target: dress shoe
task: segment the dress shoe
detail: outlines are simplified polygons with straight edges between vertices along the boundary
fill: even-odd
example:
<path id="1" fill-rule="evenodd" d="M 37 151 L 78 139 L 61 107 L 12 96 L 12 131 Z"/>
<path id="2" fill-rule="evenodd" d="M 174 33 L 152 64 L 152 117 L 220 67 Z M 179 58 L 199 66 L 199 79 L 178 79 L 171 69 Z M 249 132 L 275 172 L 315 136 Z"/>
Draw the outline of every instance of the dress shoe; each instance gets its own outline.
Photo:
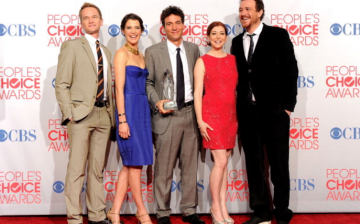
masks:
<path id="1" fill-rule="evenodd" d="M 289 222 L 281 220 L 277 220 L 277 224 L 289 224 Z"/>
<path id="2" fill-rule="evenodd" d="M 164 217 L 157 218 L 157 224 L 171 224 L 170 220 L 168 216 L 164 216 Z"/>
<path id="3" fill-rule="evenodd" d="M 196 214 L 194 214 L 187 216 L 183 216 L 182 219 L 182 221 L 187 223 L 194 224 L 205 224 L 205 222 L 199 218 L 200 217 Z"/>
<path id="4" fill-rule="evenodd" d="M 263 220 L 262 219 L 258 217 L 253 215 L 250 220 L 247 221 L 242 224 L 271 224 L 271 221 Z"/>

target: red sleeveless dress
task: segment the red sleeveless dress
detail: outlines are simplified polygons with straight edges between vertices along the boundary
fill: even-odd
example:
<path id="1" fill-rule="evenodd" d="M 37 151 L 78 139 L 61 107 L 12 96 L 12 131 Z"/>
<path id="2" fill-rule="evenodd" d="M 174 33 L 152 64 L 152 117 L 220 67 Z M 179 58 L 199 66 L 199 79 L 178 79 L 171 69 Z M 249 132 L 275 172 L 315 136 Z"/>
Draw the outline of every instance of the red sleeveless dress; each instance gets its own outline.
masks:
<path id="1" fill-rule="evenodd" d="M 236 65 L 235 56 L 229 54 L 222 58 L 214 57 L 206 54 L 201 57 L 205 65 L 204 88 L 204 93 L 202 105 L 202 111 L 203 121 L 211 126 L 214 130 L 212 131 L 208 129 L 207 131 L 211 140 L 208 142 L 203 139 L 203 147 L 211 149 L 231 149 L 235 147 L 235 144 L 238 126 L 236 114 L 236 90 L 238 75 Z"/>

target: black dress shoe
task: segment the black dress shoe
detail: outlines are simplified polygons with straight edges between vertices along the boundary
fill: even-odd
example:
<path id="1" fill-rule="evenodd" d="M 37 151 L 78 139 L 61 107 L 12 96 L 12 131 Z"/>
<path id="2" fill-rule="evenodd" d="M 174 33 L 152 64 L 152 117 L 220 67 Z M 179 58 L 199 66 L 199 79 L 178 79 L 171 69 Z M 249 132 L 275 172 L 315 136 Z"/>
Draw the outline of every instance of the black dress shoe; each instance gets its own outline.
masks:
<path id="1" fill-rule="evenodd" d="M 196 214 L 194 214 L 187 216 L 183 216 L 182 219 L 182 221 L 187 223 L 194 224 L 205 224 L 205 222 L 199 218 L 200 217 Z"/>
<path id="2" fill-rule="evenodd" d="M 157 223 L 160 224 L 171 224 L 170 220 L 168 216 L 164 216 L 164 217 L 157 218 Z"/>
<path id="3" fill-rule="evenodd" d="M 289 224 L 289 222 L 281 220 L 277 220 L 277 224 Z"/>
<path id="4" fill-rule="evenodd" d="M 262 219 L 258 217 L 253 215 L 250 220 L 247 221 L 242 224 L 269 224 L 272 222 L 269 220 L 262 220 Z"/>

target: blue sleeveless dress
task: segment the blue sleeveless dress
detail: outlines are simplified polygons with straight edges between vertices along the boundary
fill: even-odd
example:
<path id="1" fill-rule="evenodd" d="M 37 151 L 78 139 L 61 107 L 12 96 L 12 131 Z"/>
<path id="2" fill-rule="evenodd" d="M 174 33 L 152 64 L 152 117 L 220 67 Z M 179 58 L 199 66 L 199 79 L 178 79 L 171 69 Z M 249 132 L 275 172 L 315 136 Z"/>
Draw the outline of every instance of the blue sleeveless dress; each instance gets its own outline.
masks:
<path id="1" fill-rule="evenodd" d="M 152 136 L 150 110 L 145 89 L 145 85 L 146 79 L 149 73 L 146 68 L 144 69 L 136 66 L 128 65 L 126 68 L 126 78 L 124 88 L 125 107 L 126 119 L 129 126 L 131 136 L 127 139 L 122 139 L 118 133 L 118 128 L 116 137 L 123 165 L 130 166 L 136 166 L 149 165 L 153 164 L 153 149 Z M 117 126 L 119 128 L 119 118 L 117 108 L 115 117 Z"/>

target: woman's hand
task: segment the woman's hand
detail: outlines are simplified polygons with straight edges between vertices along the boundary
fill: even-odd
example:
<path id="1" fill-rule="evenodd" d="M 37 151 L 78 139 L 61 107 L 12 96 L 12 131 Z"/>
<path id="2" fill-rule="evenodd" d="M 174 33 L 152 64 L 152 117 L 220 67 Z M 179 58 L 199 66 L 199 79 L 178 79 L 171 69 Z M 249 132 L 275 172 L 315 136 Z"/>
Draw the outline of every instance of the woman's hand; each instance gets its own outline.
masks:
<path id="1" fill-rule="evenodd" d="M 129 127 L 127 123 L 122 123 L 120 124 L 119 125 L 119 134 L 121 138 L 128 139 L 130 136 L 130 131 Z"/>
<path id="2" fill-rule="evenodd" d="M 208 123 L 202 122 L 199 126 L 201 136 L 207 141 L 211 140 L 208 134 L 207 129 L 211 130 L 212 132 L 213 130 L 214 129 L 207 124 Z"/>

